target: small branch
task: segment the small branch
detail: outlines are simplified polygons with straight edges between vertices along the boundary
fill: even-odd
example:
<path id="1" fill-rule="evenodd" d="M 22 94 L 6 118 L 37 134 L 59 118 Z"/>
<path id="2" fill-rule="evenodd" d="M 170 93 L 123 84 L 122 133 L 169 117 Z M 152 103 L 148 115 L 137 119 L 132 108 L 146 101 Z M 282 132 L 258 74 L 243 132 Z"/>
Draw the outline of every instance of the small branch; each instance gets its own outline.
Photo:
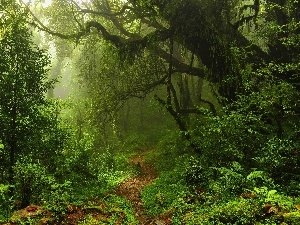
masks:
<path id="1" fill-rule="evenodd" d="M 169 61 L 168 76 L 166 81 L 167 89 L 167 104 L 171 105 L 171 94 L 172 78 L 173 62 L 172 64 L 173 60 L 174 56 L 173 58 L 174 43 L 173 34 L 172 35 L 170 38 L 169 54 L 169 58 L 168 63 Z"/>
<path id="2" fill-rule="evenodd" d="M 254 0 L 254 3 L 252 4 L 246 4 L 239 8 L 239 14 L 242 14 L 243 11 L 248 9 L 252 10 L 250 9 L 254 10 L 254 15 L 246 16 L 242 16 L 241 20 L 240 18 L 235 24 L 234 22 L 233 26 L 236 30 L 237 29 L 241 26 L 246 23 L 250 23 L 248 22 L 252 21 L 256 22 L 255 21 L 258 17 L 260 5 L 260 1 L 258 0 Z"/>
<path id="3" fill-rule="evenodd" d="M 174 70 L 173 68 L 172 73 L 180 72 L 178 73 L 185 73 L 202 78 L 205 78 L 205 70 L 204 68 L 190 67 L 190 65 L 188 65 L 180 61 L 174 57 L 173 56 L 172 62 L 173 60 L 173 67 L 177 68 L 175 69 Z M 169 54 L 164 50 L 156 46 L 153 46 L 153 49 L 159 56 L 167 61 L 169 60 Z"/>
<path id="4" fill-rule="evenodd" d="M 190 70 L 193 66 L 195 55 L 193 51 L 191 58 L 190 65 Z"/>
<path id="5" fill-rule="evenodd" d="M 165 84 L 166 78 L 167 80 L 167 75 L 166 75 L 160 79 L 159 80 L 149 84 L 142 88 L 137 88 L 133 90 L 127 95 L 126 100 L 129 97 L 133 97 L 142 98 L 146 97 L 146 94 L 150 93 L 154 88 L 160 85 L 161 85 Z M 137 95 L 136 94 L 136 93 L 140 93 L 141 92 L 145 92 L 145 93 L 142 97 Z"/>
<path id="6" fill-rule="evenodd" d="M 181 118 L 179 114 L 173 109 L 171 105 L 170 105 L 162 99 L 160 98 L 156 95 L 154 97 L 160 104 L 164 106 L 171 115 L 175 120 L 180 130 L 180 131 L 187 132 L 188 132 L 186 125 L 182 119 Z"/>
<path id="7" fill-rule="evenodd" d="M 195 108 L 191 109 L 180 109 L 179 113 L 180 111 L 180 114 L 188 115 L 186 114 L 194 114 L 203 115 L 203 114 L 199 109 Z"/>
<path id="8" fill-rule="evenodd" d="M 186 125 L 179 114 L 172 108 L 172 106 L 167 104 L 164 100 L 160 98 L 156 95 L 154 97 L 159 103 L 165 107 L 166 107 L 167 111 L 169 112 L 176 122 L 180 130 L 183 134 L 184 138 L 190 143 L 190 147 L 192 147 L 197 153 L 201 153 L 201 149 L 193 142 L 191 135 L 186 126 Z"/>
<path id="9" fill-rule="evenodd" d="M 119 21 L 116 17 L 111 11 L 111 9 L 108 3 L 107 2 L 108 8 L 108 10 L 107 8 L 109 14 L 111 15 L 107 17 L 112 21 L 115 26 L 120 32 L 128 37 L 130 37 L 135 39 L 142 38 L 139 35 L 132 33 L 126 30 L 123 25 Z"/>
<path id="10" fill-rule="evenodd" d="M 235 23 L 233 25 L 234 29 L 236 30 L 244 24 L 246 24 L 253 20 L 254 18 L 255 20 L 255 15 L 251 16 L 243 17 Z"/>
<path id="11" fill-rule="evenodd" d="M 117 16 L 123 14 L 126 10 L 131 9 L 129 10 L 133 10 L 135 9 L 127 5 L 124 5 L 120 11 L 115 13 L 99 11 L 96 11 L 88 9 L 80 9 L 79 12 L 86 14 L 90 14 L 104 16 Z"/>
<path id="12" fill-rule="evenodd" d="M 176 92 L 176 91 L 173 85 L 171 84 L 170 86 L 173 97 L 175 107 L 176 111 L 176 112 L 180 112 L 180 107 Z"/>
<path id="13" fill-rule="evenodd" d="M 73 0 L 70 1 L 79 9 L 81 9 L 81 7 L 77 4 L 78 3 Z"/>
<path id="14" fill-rule="evenodd" d="M 94 21 L 90 21 L 86 23 L 86 33 L 90 32 L 90 30 L 92 27 L 97 29 L 97 31 L 102 33 L 104 39 L 111 42 L 116 46 L 119 47 L 123 44 L 124 44 L 125 41 L 126 40 L 121 37 L 116 35 L 111 35 L 99 22 Z"/>
<path id="15" fill-rule="evenodd" d="M 213 103 L 207 100 L 201 99 L 200 100 L 200 101 L 205 103 L 209 105 L 210 109 L 214 116 L 218 115 L 217 114 L 216 108 L 215 107 Z"/>
<path id="16" fill-rule="evenodd" d="M 59 37 L 63 39 L 72 39 L 77 38 L 77 39 L 83 36 L 84 36 L 85 32 L 83 31 L 79 32 L 75 34 L 67 35 L 57 32 L 53 31 L 47 27 L 33 14 L 31 10 L 28 10 L 31 15 L 36 23 L 37 23 L 39 28 L 44 31 L 52 35 Z M 33 25 L 37 26 L 37 25 L 33 23 Z"/>
<path id="17" fill-rule="evenodd" d="M 146 24 L 150 27 L 153 27 L 157 29 L 165 29 L 165 27 L 157 22 L 158 21 L 153 22 L 149 20 L 148 20 L 145 18 L 141 18 L 141 22 L 142 22 Z"/>

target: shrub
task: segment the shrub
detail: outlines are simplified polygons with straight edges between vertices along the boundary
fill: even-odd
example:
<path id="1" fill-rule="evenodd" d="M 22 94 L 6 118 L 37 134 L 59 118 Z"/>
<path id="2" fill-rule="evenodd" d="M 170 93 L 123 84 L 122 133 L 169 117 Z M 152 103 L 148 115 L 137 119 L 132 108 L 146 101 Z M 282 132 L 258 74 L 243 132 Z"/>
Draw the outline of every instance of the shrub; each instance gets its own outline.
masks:
<path id="1" fill-rule="evenodd" d="M 44 192 L 42 198 L 43 196 L 43 207 L 47 210 L 51 211 L 52 212 L 54 216 L 58 217 L 59 215 L 63 215 L 68 209 L 69 204 L 74 200 L 72 184 L 70 181 L 64 181 L 66 182 L 60 184 L 55 182 L 52 183 L 50 187 L 50 191 L 48 192 Z"/>
<path id="2" fill-rule="evenodd" d="M 300 212 L 298 211 L 294 212 L 292 212 L 283 214 L 283 216 L 285 224 L 294 225 L 296 225 L 300 224 Z"/>
<path id="3" fill-rule="evenodd" d="M 230 166 L 229 168 L 224 167 L 216 168 L 211 168 L 216 171 L 216 174 L 217 178 L 213 181 L 210 183 L 208 188 L 211 192 L 212 194 L 220 196 L 224 196 L 237 195 L 242 193 L 245 188 L 245 173 L 240 164 L 236 162 L 233 162 Z"/>
<path id="4" fill-rule="evenodd" d="M 249 168 L 253 167 L 252 158 L 255 152 L 254 150 L 259 148 L 259 147 L 263 141 L 263 136 L 256 130 L 259 128 L 258 124 L 260 124 L 259 117 L 249 113 L 245 116 L 242 112 L 234 111 L 226 112 L 225 109 L 222 116 L 208 116 L 207 123 L 198 127 L 196 132 L 199 140 L 198 142 L 201 150 L 202 148 L 201 161 L 204 167 L 208 167 L 212 166 L 217 167 L 226 167 L 233 162 L 238 162 L 245 168 Z"/>
<path id="5" fill-rule="evenodd" d="M 246 183 L 245 172 L 241 165 L 237 162 L 233 162 L 227 167 L 203 167 L 200 159 L 198 159 L 191 157 L 185 173 L 185 179 L 188 185 L 192 187 L 197 189 L 202 188 L 209 190 L 211 194 L 215 195 L 224 196 L 235 195 L 241 193 L 246 187 Z"/>
<path id="6" fill-rule="evenodd" d="M 287 184 L 293 181 L 300 181 L 300 177 L 298 172 L 300 168 L 300 160 L 298 150 L 299 143 L 292 140 L 286 139 L 280 139 L 275 137 L 271 137 L 266 143 L 261 150 L 259 154 L 255 159 L 261 169 L 269 172 L 272 178 L 279 184 L 286 186 L 290 186 Z M 299 193 L 299 189 L 297 187 L 298 191 Z"/>
<path id="7" fill-rule="evenodd" d="M 145 187 L 142 192 L 142 199 L 146 208 L 148 213 L 152 215 L 157 215 L 161 213 L 165 210 L 169 208 L 173 203 L 175 201 L 181 196 L 182 198 L 185 193 L 188 192 L 189 188 L 186 184 L 185 180 L 185 176 L 184 170 L 188 157 L 189 156 L 185 154 L 178 157 L 170 163 L 169 159 L 171 154 L 173 158 L 176 153 L 173 152 L 168 155 L 163 153 L 155 156 L 159 159 L 155 163 L 156 167 L 160 172 L 160 176 L 151 184 Z"/>
<path id="8" fill-rule="evenodd" d="M 204 168 L 201 163 L 200 159 L 195 157 L 191 156 L 185 169 L 185 180 L 187 184 L 188 185 L 196 187 L 197 186 L 206 187 L 210 180 L 212 176 L 210 173 L 211 170 L 207 169 Z"/>
<path id="9" fill-rule="evenodd" d="M 205 224 L 219 224 L 217 225 L 225 224 L 229 225 L 252 224 L 263 224 L 267 225 L 280 224 L 290 224 L 294 225 L 299 224 L 300 215 L 296 204 L 299 200 L 287 196 L 274 190 L 271 190 L 266 187 L 259 188 L 255 188 L 249 191 L 250 195 L 244 195 L 239 197 L 235 196 L 225 199 L 213 197 L 208 193 L 204 193 L 203 199 L 207 201 L 192 205 L 194 206 L 188 205 L 186 201 L 178 201 L 176 208 L 176 212 L 172 218 L 173 224 L 181 224 L 183 223 L 188 225 Z"/>
<path id="10" fill-rule="evenodd" d="M 0 223 L 8 220 L 9 216 L 10 216 L 12 203 L 10 198 L 9 197 L 9 191 L 10 185 L 8 185 L 0 184 Z"/>
<path id="11" fill-rule="evenodd" d="M 15 175 L 16 185 L 15 189 L 16 191 L 15 198 L 21 201 L 21 208 L 25 207 L 30 204 L 36 203 L 37 204 L 42 204 L 45 209 L 50 211 L 56 216 L 63 213 L 67 211 L 68 205 L 74 200 L 72 182 L 68 181 L 64 181 L 63 183 L 57 183 L 56 179 L 51 175 L 48 174 L 45 168 L 38 164 L 34 163 L 25 163 L 17 162 L 15 168 Z"/>
<path id="12" fill-rule="evenodd" d="M 247 186 L 248 189 L 252 189 L 256 187 L 262 187 L 262 186 L 270 188 L 275 188 L 275 185 L 273 180 L 269 175 L 267 172 L 263 171 L 254 170 L 248 174 L 246 178 Z"/>
<path id="13" fill-rule="evenodd" d="M 32 203 L 37 203 L 41 200 L 41 196 L 44 191 L 48 189 L 50 185 L 54 182 L 54 177 L 47 174 L 46 168 L 36 163 L 31 162 L 31 160 L 26 157 L 27 160 L 24 160 L 24 162 L 17 162 L 14 167 L 15 175 L 15 195 L 14 197 L 16 200 L 21 202 L 20 207 L 22 208 L 27 206 Z"/>
<path id="14" fill-rule="evenodd" d="M 180 196 L 185 195 L 184 193 L 188 191 L 188 187 L 185 185 L 183 180 L 180 180 L 176 174 L 169 173 L 161 176 L 153 183 L 144 188 L 141 195 L 145 206 L 149 214 L 157 216 L 172 205 L 173 201 L 177 200 Z"/>
<path id="15" fill-rule="evenodd" d="M 138 223 L 134 215 L 134 211 L 131 204 L 128 200 L 118 196 L 114 195 L 109 195 L 101 199 L 101 203 L 97 202 L 89 202 L 85 207 L 84 211 L 88 212 L 96 211 L 103 216 L 93 217 L 87 213 L 87 215 L 83 220 L 78 223 L 79 225 L 100 224 L 115 224 L 134 225 Z"/>
<path id="16" fill-rule="evenodd" d="M 237 225 L 246 224 L 255 224 L 256 220 L 256 216 L 260 215 L 261 209 L 257 203 L 253 199 L 249 199 L 237 198 L 239 199 L 234 199 L 227 202 L 218 202 L 218 204 L 214 204 L 208 207 L 202 207 L 199 205 L 195 210 L 191 212 L 187 212 L 182 219 L 183 223 L 188 225 L 205 224 L 233 224 Z"/>

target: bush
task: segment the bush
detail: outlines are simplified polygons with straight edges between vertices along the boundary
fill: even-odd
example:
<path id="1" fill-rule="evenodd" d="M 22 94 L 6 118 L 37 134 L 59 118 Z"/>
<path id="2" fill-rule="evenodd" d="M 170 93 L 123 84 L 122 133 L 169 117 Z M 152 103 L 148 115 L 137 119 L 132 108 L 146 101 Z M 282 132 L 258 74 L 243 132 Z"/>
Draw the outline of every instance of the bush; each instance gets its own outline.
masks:
<path id="1" fill-rule="evenodd" d="M 147 212 L 151 215 L 157 216 L 158 215 L 169 208 L 172 204 L 175 201 L 179 198 L 185 196 L 185 193 L 188 192 L 188 187 L 184 183 L 184 181 L 179 179 L 173 174 L 169 173 L 164 175 L 159 178 L 153 183 L 144 188 L 141 195 L 144 205 L 147 210 Z"/>
<path id="2" fill-rule="evenodd" d="M 253 167 L 252 158 L 255 152 L 254 150 L 259 148 L 259 147 L 264 140 L 257 130 L 260 124 L 259 117 L 249 113 L 246 115 L 237 111 L 229 111 L 227 113 L 225 109 L 222 116 L 207 116 L 207 123 L 196 128 L 194 132 L 198 137 L 199 148 L 202 149 L 201 160 L 204 167 L 208 167 L 212 166 L 217 167 L 226 167 L 233 162 L 237 162 L 247 169 Z"/>
<path id="3" fill-rule="evenodd" d="M 246 187 L 246 179 L 245 175 L 246 173 L 242 167 L 238 162 L 233 162 L 227 167 L 203 167 L 200 158 L 190 157 L 188 165 L 186 168 L 185 177 L 187 184 L 195 189 L 200 189 L 198 188 L 207 189 L 212 195 L 226 196 L 235 195 L 243 192 Z"/>
<path id="4" fill-rule="evenodd" d="M 31 162 L 30 158 L 25 158 L 28 159 L 23 162 L 17 162 L 14 167 L 15 177 L 15 197 L 14 195 L 15 200 L 21 202 L 20 207 L 23 208 L 27 206 L 32 203 L 40 203 L 42 193 L 47 190 L 54 181 L 54 177 L 47 174 L 46 168 L 36 163 Z M 24 162 L 29 161 L 26 163 Z"/>
<path id="5" fill-rule="evenodd" d="M 90 202 L 85 207 L 84 211 L 88 212 L 89 211 L 96 211 L 103 215 L 98 217 L 92 217 L 89 213 L 83 220 L 78 223 L 79 225 L 102 224 L 116 224 L 133 225 L 138 224 L 138 221 L 136 220 L 132 206 L 128 200 L 118 196 L 114 195 L 109 195 L 102 199 L 101 198 L 101 202 Z"/>
<path id="6" fill-rule="evenodd" d="M 74 201 L 73 191 L 72 184 L 70 181 L 65 181 L 65 182 L 61 184 L 53 182 L 51 185 L 51 188 L 49 192 L 44 192 L 43 195 L 43 207 L 48 210 L 52 212 L 55 216 L 63 215 L 68 209 L 69 204 Z"/>
<path id="7" fill-rule="evenodd" d="M 15 196 L 16 200 L 21 201 L 21 209 L 33 203 L 38 204 L 42 204 L 44 208 L 54 213 L 54 215 L 58 215 L 63 213 L 67 211 L 68 205 L 74 200 L 72 182 L 68 181 L 64 181 L 63 183 L 58 183 L 54 177 L 54 176 L 48 174 L 45 167 L 35 163 L 25 163 L 17 162 L 14 168 L 15 170 L 15 182 L 16 184 L 15 189 L 16 191 Z"/>
<path id="8" fill-rule="evenodd" d="M 185 169 L 185 178 L 187 185 L 189 185 L 195 187 L 206 187 L 207 185 L 210 181 L 212 174 L 210 174 L 210 170 L 208 169 L 204 169 L 200 160 L 197 156 L 197 158 L 192 156 L 189 159 L 188 164 Z"/>
<path id="9" fill-rule="evenodd" d="M 214 195 L 223 196 L 223 197 L 241 194 L 244 190 L 246 188 L 245 183 L 246 185 L 245 178 L 245 173 L 242 168 L 240 164 L 236 162 L 233 162 L 231 166 L 228 168 L 224 167 L 216 168 L 211 168 L 216 171 L 217 178 L 209 184 L 208 188 L 210 192 Z"/>
<path id="10" fill-rule="evenodd" d="M 147 137 L 146 135 L 136 134 L 132 134 L 127 137 L 126 138 L 122 147 L 125 150 L 130 153 L 135 152 L 139 152 L 144 151 L 150 147 L 148 140 L 147 142 Z"/>
<path id="11" fill-rule="evenodd" d="M 8 220 L 9 217 L 12 209 L 12 202 L 10 198 L 9 197 L 9 191 L 10 185 L 8 185 L 0 184 L 0 223 Z"/>
<path id="12" fill-rule="evenodd" d="M 183 223 L 188 225 L 205 224 L 225 224 L 229 225 L 252 224 L 261 224 L 268 225 L 279 224 L 299 224 L 300 213 L 297 209 L 297 203 L 299 199 L 292 198 L 276 191 L 265 187 L 257 188 L 249 190 L 249 195 L 233 196 L 227 199 L 221 198 L 217 198 L 209 193 L 203 193 L 202 199 L 206 200 L 192 205 L 187 204 L 187 201 L 183 199 L 179 200 L 173 205 L 176 210 L 172 219 L 173 223 L 171 224 L 181 224 Z"/>
<path id="13" fill-rule="evenodd" d="M 283 216 L 285 224 L 293 225 L 297 225 L 300 224 L 300 212 L 298 211 L 294 212 L 292 212 L 284 214 Z"/>
<path id="14" fill-rule="evenodd" d="M 246 199 L 240 198 L 238 199 L 234 199 L 226 203 L 218 202 L 218 204 L 214 204 L 209 206 L 203 207 L 199 206 L 193 211 L 185 214 L 182 220 L 183 223 L 188 225 L 205 224 L 233 224 L 237 225 L 248 224 L 255 224 L 257 218 L 255 217 L 261 215 L 261 208 L 255 201 L 251 199 Z"/>
<path id="15" fill-rule="evenodd" d="M 271 137 L 266 143 L 263 147 L 258 155 L 255 159 L 261 169 L 269 172 L 274 180 L 279 184 L 283 185 L 285 189 L 291 181 L 295 181 L 300 182 L 299 168 L 300 170 L 300 160 L 298 150 L 299 143 L 298 142 L 286 139 L 280 139 L 275 137 Z M 299 188 L 297 188 L 298 192 L 299 194 Z"/>
<path id="16" fill-rule="evenodd" d="M 256 187 L 262 187 L 275 188 L 275 185 L 273 180 L 269 175 L 268 173 L 264 171 L 260 171 L 254 170 L 248 174 L 246 178 L 247 186 L 248 189 L 252 189 Z"/>
<path id="17" fill-rule="evenodd" d="M 148 160 L 155 156 L 155 166 L 160 173 L 160 176 L 151 184 L 145 187 L 142 192 L 141 196 L 148 213 L 152 215 L 158 215 L 169 208 L 178 198 L 187 195 L 184 193 L 188 192 L 189 188 L 186 184 L 185 179 L 184 169 L 189 155 L 185 154 L 179 153 L 181 150 L 176 151 L 168 149 L 163 150 L 165 151 L 152 152 L 148 159 Z M 170 161 L 170 157 L 177 159 Z"/>

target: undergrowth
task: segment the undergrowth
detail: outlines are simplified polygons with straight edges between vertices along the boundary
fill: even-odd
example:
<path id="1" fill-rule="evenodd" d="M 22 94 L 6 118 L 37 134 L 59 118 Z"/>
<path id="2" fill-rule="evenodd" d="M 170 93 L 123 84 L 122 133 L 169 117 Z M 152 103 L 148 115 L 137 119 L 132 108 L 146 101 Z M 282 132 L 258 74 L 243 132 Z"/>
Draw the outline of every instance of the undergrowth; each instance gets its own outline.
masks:
<path id="1" fill-rule="evenodd" d="M 31 163 L 21 162 L 19 166 L 15 168 L 17 185 L 15 187 L 15 193 L 14 198 L 9 198 L 9 186 L 0 184 L 0 224 L 9 221 L 21 207 L 17 205 L 23 197 L 24 190 L 29 193 L 29 203 L 40 206 L 51 215 L 49 221 L 63 221 L 68 213 L 70 213 L 70 208 L 76 207 L 79 209 L 84 206 L 93 199 L 97 199 L 102 198 L 126 179 L 137 175 L 139 171 L 133 166 L 129 165 L 128 159 L 132 156 L 140 153 L 142 147 L 147 145 L 144 142 L 136 137 L 128 137 L 129 140 L 115 146 L 109 146 L 105 149 L 96 149 L 91 146 L 84 145 L 83 148 L 70 157 L 65 160 L 63 158 L 59 159 L 64 164 L 56 169 L 55 173 L 49 173 L 46 167 L 35 163 Z M 103 199 L 103 204 L 107 205 L 105 213 L 110 219 L 105 222 L 109 224 L 115 224 L 111 221 L 117 220 L 117 217 L 122 217 L 122 224 L 127 224 L 123 221 L 129 221 L 128 224 L 135 224 L 134 214 L 131 206 L 126 200 L 116 196 L 110 196 Z M 18 224 L 22 224 L 25 220 L 27 224 L 33 224 L 36 222 L 28 222 L 29 218 L 16 218 Z M 90 220 L 86 217 L 82 224 L 102 224 L 101 220 L 97 223 L 85 221 L 94 221 L 95 218 Z"/>
<path id="2" fill-rule="evenodd" d="M 184 198 L 189 189 L 185 181 L 185 173 L 183 168 L 185 168 L 188 159 L 192 154 L 188 152 L 184 143 L 180 141 L 177 137 L 176 139 L 177 133 L 171 133 L 170 136 L 166 136 L 158 145 L 156 150 L 152 152 L 147 156 L 146 161 L 152 162 L 159 173 L 159 177 L 151 184 L 144 188 L 141 195 L 143 201 L 148 213 L 151 215 L 156 216 L 162 213 L 166 210 L 170 208 L 174 201 L 175 201 L 179 198 Z"/>
<path id="3" fill-rule="evenodd" d="M 79 225 L 102 224 L 116 224 L 133 225 L 138 223 L 134 215 L 134 211 L 130 202 L 124 198 L 114 195 L 109 195 L 98 201 L 90 201 L 85 207 L 85 211 L 92 213 L 88 213 L 78 224 Z M 96 215 L 91 212 L 96 212 L 98 212 L 98 216 L 94 216 Z"/>
<path id="4" fill-rule="evenodd" d="M 288 224 L 295 225 L 300 224 L 300 198 L 296 196 L 291 196 L 283 191 L 284 189 L 279 186 L 266 171 L 261 171 L 256 169 L 248 170 L 243 167 L 240 163 L 234 161 L 226 163 L 226 166 L 207 166 L 207 162 L 203 163 L 203 160 L 207 160 L 191 152 L 176 134 L 171 134 L 161 141 L 156 150 L 147 157 L 147 160 L 154 164 L 159 173 L 159 177 L 142 191 L 142 199 L 146 208 L 148 213 L 155 216 L 161 216 L 171 212 L 171 218 L 172 224 L 203 225 L 217 224 L 238 225 L 244 224 L 271 225 L 279 224 L 284 225 Z"/>

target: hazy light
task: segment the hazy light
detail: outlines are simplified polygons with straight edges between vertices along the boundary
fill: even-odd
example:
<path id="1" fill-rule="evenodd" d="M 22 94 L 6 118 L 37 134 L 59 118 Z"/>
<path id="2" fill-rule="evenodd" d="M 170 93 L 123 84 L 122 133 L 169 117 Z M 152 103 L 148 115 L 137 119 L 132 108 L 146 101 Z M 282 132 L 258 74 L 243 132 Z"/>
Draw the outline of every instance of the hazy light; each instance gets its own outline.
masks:
<path id="1" fill-rule="evenodd" d="M 41 5 L 45 8 L 51 5 L 52 1 L 53 0 L 45 0 L 43 4 Z"/>
<path id="2" fill-rule="evenodd" d="M 44 0 L 42 4 L 43 7 L 45 8 L 49 6 L 52 2 L 52 0 Z M 21 0 L 22 2 L 26 4 L 30 3 L 34 3 L 36 1 L 34 0 Z"/>

